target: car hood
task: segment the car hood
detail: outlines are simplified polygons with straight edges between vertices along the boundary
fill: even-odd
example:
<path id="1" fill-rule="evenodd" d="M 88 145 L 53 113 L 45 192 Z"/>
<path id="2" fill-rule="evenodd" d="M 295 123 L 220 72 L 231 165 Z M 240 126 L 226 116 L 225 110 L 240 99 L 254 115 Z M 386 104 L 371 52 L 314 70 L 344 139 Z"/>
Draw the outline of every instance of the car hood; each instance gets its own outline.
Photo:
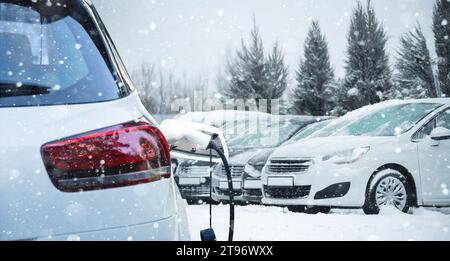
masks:
<path id="1" fill-rule="evenodd" d="M 250 159 L 256 156 L 261 153 L 264 153 L 268 151 L 272 151 L 276 148 L 254 148 L 252 149 L 248 149 L 241 153 L 235 154 L 229 158 L 229 164 L 241 164 L 245 165 Z"/>
<path id="2" fill-rule="evenodd" d="M 295 143 L 283 146 L 277 149 L 271 156 L 271 158 L 282 157 L 294 157 L 309 158 L 320 157 L 332 153 L 357 147 L 372 146 L 394 141 L 395 137 L 374 137 L 346 136 L 334 137 L 328 137 L 308 139 Z"/>

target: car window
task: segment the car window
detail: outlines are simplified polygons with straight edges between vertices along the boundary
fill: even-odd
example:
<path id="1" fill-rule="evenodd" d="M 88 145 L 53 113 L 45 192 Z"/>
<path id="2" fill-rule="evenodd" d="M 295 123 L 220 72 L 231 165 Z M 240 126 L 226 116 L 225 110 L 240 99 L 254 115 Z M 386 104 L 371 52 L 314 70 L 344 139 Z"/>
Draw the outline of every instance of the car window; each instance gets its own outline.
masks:
<path id="1" fill-rule="evenodd" d="M 304 139 L 310 136 L 316 132 L 322 129 L 328 125 L 329 125 L 331 121 L 329 120 L 325 121 L 324 121 L 311 124 L 306 127 L 300 131 L 285 143 L 287 144 L 291 144 Z"/>
<path id="2" fill-rule="evenodd" d="M 56 13 L 52 15 L 49 11 L 40 11 L 10 3 L 0 3 L 0 107 L 87 103 L 111 100 L 125 96 L 127 92 L 116 78 L 113 68 L 99 33 L 95 26 L 84 9 L 70 9 L 67 14 Z"/>
<path id="3" fill-rule="evenodd" d="M 441 127 L 446 128 L 450 130 L 450 109 L 448 109 L 440 114 L 432 120 L 430 121 L 426 124 L 414 135 L 412 139 L 418 141 L 423 139 L 431 135 L 432 131 L 437 127 Z"/>
<path id="4" fill-rule="evenodd" d="M 262 127 L 258 129 L 247 129 L 239 135 L 229 140 L 228 143 L 229 147 L 238 148 L 263 147 L 271 147 L 279 145 L 284 142 L 297 132 L 300 128 L 307 123 L 292 122 L 288 120 L 283 120 L 270 125 Z M 277 137 L 274 141 L 273 137 Z"/>
<path id="5" fill-rule="evenodd" d="M 436 119 L 436 127 L 442 127 L 450 130 L 450 109 L 449 109 L 440 114 Z"/>
<path id="6" fill-rule="evenodd" d="M 433 119 L 421 128 L 419 132 L 413 137 L 413 140 L 421 140 L 428 136 L 430 136 L 431 132 L 434 130 L 435 126 L 435 119 Z"/>

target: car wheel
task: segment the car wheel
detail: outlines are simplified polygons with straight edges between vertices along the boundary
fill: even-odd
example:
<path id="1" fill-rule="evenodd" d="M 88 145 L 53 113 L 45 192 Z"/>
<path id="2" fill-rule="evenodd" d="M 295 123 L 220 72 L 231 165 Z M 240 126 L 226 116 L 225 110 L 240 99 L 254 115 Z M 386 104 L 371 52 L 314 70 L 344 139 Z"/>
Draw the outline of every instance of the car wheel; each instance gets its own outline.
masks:
<path id="1" fill-rule="evenodd" d="M 295 213 L 317 214 L 320 213 L 328 214 L 331 210 L 331 207 L 312 206 L 288 206 L 288 210 Z"/>
<path id="2" fill-rule="evenodd" d="M 403 212 L 408 213 L 409 210 L 412 204 L 412 198 L 411 187 L 404 175 L 395 170 L 389 169 L 377 173 L 371 181 L 366 194 L 366 201 L 363 207 L 364 213 L 370 215 L 379 214 L 381 206 L 385 206 L 389 205 L 394 207 Z"/>

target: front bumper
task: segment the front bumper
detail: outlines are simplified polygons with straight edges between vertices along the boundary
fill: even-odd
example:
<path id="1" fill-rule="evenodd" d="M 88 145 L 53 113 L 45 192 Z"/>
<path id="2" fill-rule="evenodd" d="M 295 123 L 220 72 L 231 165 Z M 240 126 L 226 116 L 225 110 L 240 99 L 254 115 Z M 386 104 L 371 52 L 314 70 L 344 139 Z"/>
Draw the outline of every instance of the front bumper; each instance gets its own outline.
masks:
<path id="1" fill-rule="evenodd" d="M 183 199 L 192 200 L 206 200 L 210 198 L 210 178 L 208 177 L 191 178 L 175 177 L 175 179 L 181 195 Z M 191 183 L 187 182 L 183 182 L 183 180 L 189 180 L 187 179 L 196 180 L 198 179 L 199 182 L 196 181 Z"/>
<path id="2" fill-rule="evenodd" d="M 226 178 L 215 176 L 213 176 L 212 184 L 213 186 L 212 198 L 214 201 L 221 202 L 229 202 L 229 196 L 230 194 L 228 188 L 228 182 Z M 243 197 L 242 183 L 242 179 L 241 177 L 237 177 L 232 179 L 233 185 L 233 194 L 235 202 L 243 203 L 245 201 Z"/>
<path id="3" fill-rule="evenodd" d="M 265 169 L 262 177 L 263 189 L 263 195 L 262 204 L 288 206 L 295 205 L 324 206 L 358 208 L 364 206 L 366 188 L 370 175 L 374 170 L 366 166 L 362 163 L 338 166 L 330 164 L 312 165 L 306 172 L 297 174 L 287 173 L 270 173 Z"/>
<path id="4" fill-rule="evenodd" d="M 255 203 L 261 203 L 261 201 L 263 197 L 262 184 L 261 179 L 257 179 L 253 178 L 252 179 L 248 178 L 244 178 L 243 181 L 242 197 L 244 201 Z"/>

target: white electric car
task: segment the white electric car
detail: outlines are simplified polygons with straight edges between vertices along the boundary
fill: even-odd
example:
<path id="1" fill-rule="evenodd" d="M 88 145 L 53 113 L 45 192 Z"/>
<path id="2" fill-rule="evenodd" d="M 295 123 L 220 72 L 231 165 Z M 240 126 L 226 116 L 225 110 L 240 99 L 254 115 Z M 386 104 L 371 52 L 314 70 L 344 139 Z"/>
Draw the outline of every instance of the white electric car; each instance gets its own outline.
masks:
<path id="1" fill-rule="evenodd" d="M 344 117 L 319 132 L 315 137 L 279 148 L 272 154 L 263 170 L 262 180 L 265 204 L 286 206 L 293 211 L 328 211 L 330 207 L 361 208 L 368 214 L 377 214 L 382 205 L 392 205 L 406 213 L 412 206 L 450 206 L 450 98 L 387 102 L 365 109 L 356 117 Z"/>
<path id="2" fill-rule="evenodd" d="M 0 0 L 0 240 L 190 240 L 185 207 L 173 179 L 168 145 L 157 124 L 142 105 L 110 38 L 90 1 L 76 0 L 71 1 L 55 0 L 42 1 Z"/>

